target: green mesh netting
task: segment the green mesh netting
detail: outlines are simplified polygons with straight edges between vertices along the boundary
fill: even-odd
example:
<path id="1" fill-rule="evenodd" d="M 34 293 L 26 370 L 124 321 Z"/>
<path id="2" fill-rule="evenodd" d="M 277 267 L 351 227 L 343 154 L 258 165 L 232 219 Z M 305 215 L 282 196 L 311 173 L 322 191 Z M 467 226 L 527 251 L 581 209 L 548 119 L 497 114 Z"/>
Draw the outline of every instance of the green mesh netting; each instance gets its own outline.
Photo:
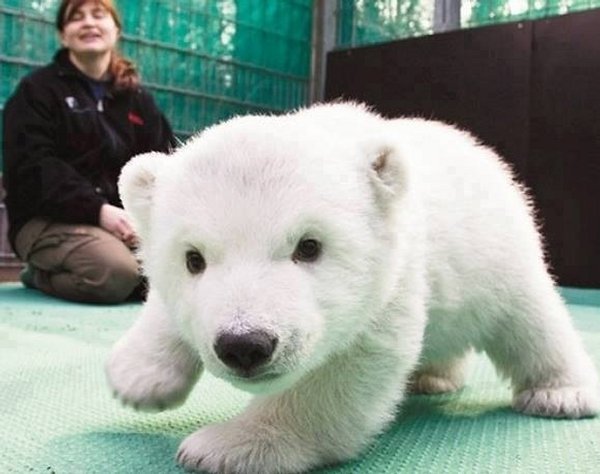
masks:
<path id="1" fill-rule="evenodd" d="M 429 34 L 434 33 L 434 0 L 338 0 L 337 47 L 349 47 Z M 518 20 L 531 20 L 594 8 L 600 7 L 600 0 L 461 0 L 460 5 L 461 28 L 472 27 Z"/>

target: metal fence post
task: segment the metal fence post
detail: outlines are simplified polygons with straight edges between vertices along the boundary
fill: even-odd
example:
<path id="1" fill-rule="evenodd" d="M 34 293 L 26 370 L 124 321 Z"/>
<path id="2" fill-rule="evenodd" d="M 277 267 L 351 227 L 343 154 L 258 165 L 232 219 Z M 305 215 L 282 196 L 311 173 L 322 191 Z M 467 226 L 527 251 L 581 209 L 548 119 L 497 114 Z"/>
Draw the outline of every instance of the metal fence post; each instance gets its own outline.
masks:
<path id="1" fill-rule="evenodd" d="M 461 0 L 435 0 L 434 11 L 433 32 L 436 33 L 455 30 L 460 28 L 460 20 Z"/>
<path id="2" fill-rule="evenodd" d="M 309 95 L 309 103 L 315 103 L 323 100 L 324 94 L 327 53 L 334 48 L 336 36 L 337 0 L 315 0 L 313 4 L 313 24 L 311 50 L 311 71 Z"/>

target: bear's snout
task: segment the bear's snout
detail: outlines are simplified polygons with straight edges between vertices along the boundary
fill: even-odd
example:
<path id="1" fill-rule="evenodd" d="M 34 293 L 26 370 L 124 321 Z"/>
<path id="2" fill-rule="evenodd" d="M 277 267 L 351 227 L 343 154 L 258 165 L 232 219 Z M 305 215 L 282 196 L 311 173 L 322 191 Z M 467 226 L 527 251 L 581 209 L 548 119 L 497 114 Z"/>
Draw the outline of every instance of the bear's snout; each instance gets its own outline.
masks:
<path id="1" fill-rule="evenodd" d="M 252 375 L 255 370 L 267 363 L 271 358 L 274 352 L 278 342 L 278 338 L 264 331 L 254 331 L 245 333 L 221 333 L 218 337 L 214 345 L 214 350 L 220 360 L 230 368 L 235 370 L 240 375 L 248 377 Z"/>

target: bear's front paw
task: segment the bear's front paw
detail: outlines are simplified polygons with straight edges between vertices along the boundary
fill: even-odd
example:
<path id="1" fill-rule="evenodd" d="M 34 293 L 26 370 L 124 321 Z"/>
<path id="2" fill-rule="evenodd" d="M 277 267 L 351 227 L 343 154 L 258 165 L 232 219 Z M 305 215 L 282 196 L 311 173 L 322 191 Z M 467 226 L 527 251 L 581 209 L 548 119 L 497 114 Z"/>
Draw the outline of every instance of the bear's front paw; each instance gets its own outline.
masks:
<path id="1" fill-rule="evenodd" d="M 528 389 L 521 392 L 516 395 L 513 402 L 513 406 L 516 410 L 529 415 L 563 418 L 577 418 L 588 417 L 596 415 L 600 408 L 600 400 L 599 395 L 596 389 L 588 387 L 560 387 L 556 388 L 542 388 Z"/>
<path id="2" fill-rule="evenodd" d="M 158 411 L 179 406 L 184 402 L 199 376 L 201 369 L 200 361 L 178 353 L 161 354 L 155 352 L 150 355 L 145 352 L 121 345 L 116 347 L 110 357 L 106 366 L 107 378 L 115 396 L 125 404 L 141 410 Z"/>
<path id="3" fill-rule="evenodd" d="M 251 474 L 290 473 L 303 472 L 320 463 L 319 455 L 314 447 L 298 439 L 295 434 L 283 432 L 278 428 L 264 425 L 260 428 L 255 425 L 232 420 L 225 423 L 207 426 L 187 437 L 180 446 L 177 455 L 177 462 L 188 470 L 224 474 Z"/>

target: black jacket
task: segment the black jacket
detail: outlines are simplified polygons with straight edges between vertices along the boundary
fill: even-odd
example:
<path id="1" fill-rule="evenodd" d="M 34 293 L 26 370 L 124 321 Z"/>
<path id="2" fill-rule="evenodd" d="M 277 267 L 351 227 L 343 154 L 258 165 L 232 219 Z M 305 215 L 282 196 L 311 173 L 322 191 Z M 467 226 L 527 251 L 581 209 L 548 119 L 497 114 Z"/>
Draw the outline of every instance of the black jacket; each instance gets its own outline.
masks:
<path id="1" fill-rule="evenodd" d="M 24 224 L 34 217 L 45 217 L 58 222 L 98 225 L 100 207 L 105 203 L 121 206 L 116 185 L 121 168 L 134 155 L 150 151 L 167 151 L 174 146 L 174 138 L 169 123 L 157 108 L 150 94 L 143 89 L 124 91 L 113 91 L 109 88 L 104 98 L 99 101 L 95 100 L 90 81 L 68 60 L 68 51 L 63 49 L 57 53 L 52 63 L 31 73 L 22 80 L 14 94 L 6 103 L 3 118 L 3 143 L 5 200 L 9 222 L 9 239 L 14 248 L 15 237 Z"/>

